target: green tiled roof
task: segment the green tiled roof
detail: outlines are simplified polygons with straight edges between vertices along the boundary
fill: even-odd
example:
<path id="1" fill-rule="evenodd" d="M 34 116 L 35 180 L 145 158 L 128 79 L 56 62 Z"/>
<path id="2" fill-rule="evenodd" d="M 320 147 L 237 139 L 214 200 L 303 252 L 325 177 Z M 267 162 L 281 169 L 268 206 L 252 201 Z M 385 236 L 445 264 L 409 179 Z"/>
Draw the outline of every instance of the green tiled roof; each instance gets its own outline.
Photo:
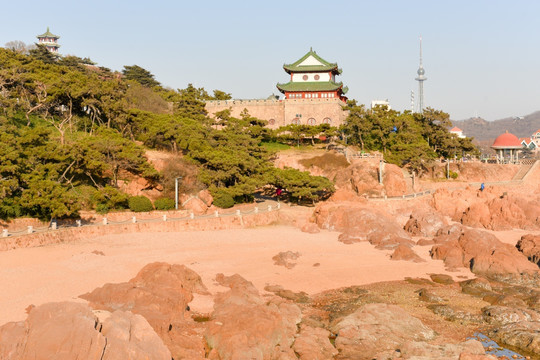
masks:
<path id="1" fill-rule="evenodd" d="M 294 72 L 305 72 L 328 71 L 332 71 L 336 73 L 341 74 L 341 69 L 338 70 L 337 63 L 331 63 L 323 59 L 319 56 L 311 48 L 310 51 L 301 58 L 295 62 L 291 64 L 284 64 L 283 67 L 287 73 Z M 310 56 L 312 56 L 319 61 L 323 65 L 299 65 Z"/>
<path id="2" fill-rule="evenodd" d="M 290 82 L 283 84 L 278 83 L 277 88 L 282 92 L 286 91 L 290 92 L 311 91 L 335 91 L 343 86 L 342 82 L 337 83 L 331 82 L 326 82 L 320 81 L 322 82 Z"/>
<path id="3" fill-rule="evenodd" d="M 44 34 L 36 36 L 39 38 L 43 37 L 47 37 L 59 39 L 61 37 L 53 34 L 49 31 L 49 27 L 47 27 L 47 31 Z"/>

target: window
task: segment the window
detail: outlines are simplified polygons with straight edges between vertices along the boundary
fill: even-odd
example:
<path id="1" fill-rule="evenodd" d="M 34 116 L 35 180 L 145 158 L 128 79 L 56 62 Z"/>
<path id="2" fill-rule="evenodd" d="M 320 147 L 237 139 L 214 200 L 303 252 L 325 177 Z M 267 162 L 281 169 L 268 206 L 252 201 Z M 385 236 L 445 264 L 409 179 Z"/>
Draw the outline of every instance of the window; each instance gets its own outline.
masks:
<path id="1" fill-rule="evenodd" d="M 302 77 L 304 81 L 307 81 L 308 79 L 308 75 L 303 75 L 303 77 Z"/>
<path id="2" fill-rule="evenodd" d="M 268 122 L 269 125 L 274 125 L 275 123 L 275 119 L 269 119 Z"/>
<path id="3" fill-rule="evenodd" d="M 331 119 L 327 117 L 323 119 L 322 122 L 322 123 L 327 124 L 331 124 Z"/>
<path id="4" fill-rule="evenodd" d="M 301 122 L 299 118 L 295 118 L 292 120 L 292 124 L 299 125 L 301 124 Z"/>
<path id="5" fill-rule="evenodd" d="M 316 120 L 314 118 L 310 118 L 307 120 L 307 124 L 310 125 L 316 125 Z"/>
<path id="6" fill-rule="evenodd" d="M 315 75 L 314 78 L 315 80 L 319 80 L 320 78 L 320 76 L 319 75 Z"/>

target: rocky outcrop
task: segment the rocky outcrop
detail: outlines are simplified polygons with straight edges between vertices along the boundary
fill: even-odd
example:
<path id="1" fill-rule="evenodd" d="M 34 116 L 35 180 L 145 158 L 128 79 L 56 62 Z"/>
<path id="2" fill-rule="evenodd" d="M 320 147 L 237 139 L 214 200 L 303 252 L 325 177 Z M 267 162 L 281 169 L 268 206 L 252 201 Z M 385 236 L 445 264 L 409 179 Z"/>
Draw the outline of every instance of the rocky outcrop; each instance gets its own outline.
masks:
<path id="1" fill-rule="evenodd" d="M 287 268 L 288 269 L 293 269 L 296 264 L 297 263 L 293 262 L 299 258 L 301 254 L 298 252 L 287 251 L 285 252 L 281 252 L 276 255 L 271 259 L 274 260 L 274 265 L 283 266 Z"/>
<path id="2" fill-rule="evenodd" d="M 119 309 L 141 315 L 146 319 L 168 347 L 174 357 L 189 357 L 194 359 L 204 357 L 205 351 L 201 325 L 193 321 L 188 311 L 188 303 L 193 300 L 193 293 L 207 294 L 208 293 L 199 275 L 190 269 L 182 265 L 172 265 L 164 263 L 153 263 L 146 266 L 138 273 L 136 277 L 125 283 L 113 284 L 107 284 L 87 294 L 81 295 L 81 298 L 88 300 L 94 309 L 113 311 Z"/>
<path id="3" fill-rule="evenodd" d="M 371 359 L 377 354 L 385 351 L 393 351 L 409 341 L 426 341 L 435 338 L 435 332 L 424 324 L 418 319 L 410 315 L 399 306 L 379 303 L 365 305 L 353 313 L 347 316 L 332 326 L 331 330 L 338 335 L 335 341 L 336 348 L 340 351 L 341 358 L 358 358 L 358 354 L 362 354 L 362 359 Z"/>
<path id="4" fill-rule="evenodd" d="M 521 237 L 521 239 L 517 242 L 516 247 L 519 251 L 523 253 L 530 261 L 540 266 L 540 235 L 535 235 L 529 234 Z"/>
<path id="5" fill-rule="evenodd" d="M 448 268 L 466 267 L 476 274 L 494 275 L 507 274 L 520 274 L 526 272 L 534 272 L 538 270 L 536 266 L 527 261 L 526 257 L 509 244 L 502 243 L 493 235 L 482 231 L 471 229 L 463 229 L 459 237 L 456 232 L 445 236 L 449 237 L 444 242 L 440 239 L 435 238 L 436 243 L 430 251 L 432 258 L 443 260 Z"/>
<path id="6" fill-rule="evenodd" d="M 297 359 L 291 347 L 301 315 L 300 309 L 295 305 L 275 296 L 269 300 L 264 300 L 253 285 L 238 275 L 228 276 L 219 273 L 215 279 L 220 285 L 230 287 L 229 291 L 216 295 L 214 309 L 211 318 L 206 327 L 205 338 L 210 349 L 209 358 L 222 360 L 239 359 Z"/>
<path id="7" fill-rule="evenodd" d="M 0 328 L 0 358 L 4 360 L 43 359 L 69 360 L 74 359 L 89 359 L 118 360 L 122 359 L 147 360 L 171 360 L 171 354 L 162 341 L 143 317 L 130 312 L 116 311 L 112 314 L 108 313 L 103 320 L 97 317 L 87 305 L 70 302 L 44 304 L 32 309 L 25 322 L 9 323 Z"/>
<path id="8" fill-rule="evenodd" d="M 540 356 L 540 322 L 520 321 L 521 322 L 509 323 L 495 328 L 488 333 L 490 337 L 498 341 L 533 354 Z"/>
<path id="9" fill-rule="evenodd" d="M 322 228 L 331 230 L 342 231 L 338 240 L 348 244 L 364 241 L 368 241 L 380 249 L 394 249 L 400 244 L 412 246 L 414 243 L 411 239 L 410 235 L 402 229 L 400 225 L 393 219 L 379 211 L 366 208 L 363 205 L 355 203 L 329 203 L 319 204 L 314 213 L 315 222 Z"/>
<path id="10" fill-rule="evenodd" d="M 403 260 L 417 262 L 424 262 L 426 261 L 416 254 L 409 246 L 408 246 L 401 244 L 396 247 L 396 248 L 390 257 L 391 260 Z"/>
<path id="11" fill-rule="evenodd" d="M 433 237 L 442 228 L 448 225 L 447 222 L 442 215 L 433 211 L 419 210 L 414 210 L 410 216 L 410 218 L 407 222 L 404 227 L 405 230 L 412 235 L 417 236 Z"/>
<path id="12" fill-rule="evenodd" d="M 302 326 L 293 346 L 294 351 L 298 354 L 300 360 L 314 360 L 331 359 L 338 354 L 337 350 L 331 343 L 329 339 L 331 334 L 328 330 L 320 328 L 316 328 L 309 326 Z"/>

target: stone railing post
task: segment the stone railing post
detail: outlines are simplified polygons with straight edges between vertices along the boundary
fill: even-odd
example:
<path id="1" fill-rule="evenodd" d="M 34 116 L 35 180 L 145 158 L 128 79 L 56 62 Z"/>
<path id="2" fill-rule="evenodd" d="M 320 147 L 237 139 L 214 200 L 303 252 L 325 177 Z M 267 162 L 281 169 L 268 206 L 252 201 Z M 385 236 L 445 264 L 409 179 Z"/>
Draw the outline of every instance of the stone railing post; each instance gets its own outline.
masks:
<path id="1" fill-rule="evenodd" d="M 272 211 L 272 206 L 270 205 L 268 205 L 268 212 Z"/>
<path id="2" fill-rule="evenodd" d="M 2 237 L 8 237 L 8 231 L 7 229 L 3 229 L 2 232 Z"/>
<path id="3" fill-rule="evenodd" d="M 163 216 L 163 221 L 166 222 L 167 220 L 167 216 L 165 213 Z"/>
<path id="4" fill-rule="evenodd" d="M 258 207 L 255 207 L 254 209 L 254 213 L 257 214 L 259 211 Z"/>
<path id="5" fill-rule="evenodd" d="M 136 223 L 137 221 L 136 217 L 134 215 L 132 218 L 132 223 Z"/>
<path id="6" fill-rule="evenodd" d="M 216 218 L 219 217 L 219 212 L 216 210 L 214 213 L 214 214 Z"/>
<path id="7" fill-rule="evenodd" d="M 77 227 L 81 227 L 82 225 L 82 221 L 80 220 L 76 220 L 76 225 Z"/>
<path id="8" fill-rule="evenodd" d="M 190 219 L 194 219 L 195 215 L 194 217 L 194 213 L 190 213 Z"/>
<path id="9" fill-rule="evenodd" d="M 55 221 L 51 222 L 51 228 L 52 230 L 56 230 L 57 228 L 57 223 L 58 222 Z"/>
<path id="10" fill-rule="evenodd" d="M 102 221 L 103 225 L 107 225 L 108 223 L 108 221 L 106 217 L 104 217 Z"/>
<path id="11" fill-rule="evenodd" d="M 236 214 L 237 216 L 241 216 L 241 214 L 240 210 L 236 210 Z"/>
<path id="12" fill-rule="evenodd" d="M 28 234 L 32 234 L 33 232 L 33 226 L 28 226 L 27 231 Z"/>

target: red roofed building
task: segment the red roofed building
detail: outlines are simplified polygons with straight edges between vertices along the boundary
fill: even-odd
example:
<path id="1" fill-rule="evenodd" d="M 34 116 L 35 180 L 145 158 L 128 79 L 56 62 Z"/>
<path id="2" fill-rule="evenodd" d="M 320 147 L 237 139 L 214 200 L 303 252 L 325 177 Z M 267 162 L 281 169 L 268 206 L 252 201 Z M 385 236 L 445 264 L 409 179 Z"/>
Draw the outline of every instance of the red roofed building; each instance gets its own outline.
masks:
<path id="1" fill-rule="evenodd" d="M 509 133 L 507 132 L 502 134 L 497 137 L 491 147 L 496 150 L 498 163 L 515 163 L 519 162 L 519 158 L 518 154 L 521 149 L 523 149 L 523 146 L 519 139 L 513 134 Z"/>
<path id="2" fill-rule="evenodd" d="M 467 137 L 463 134 L 463 130 L 462 130 L 457 127 L 455 127 L 451 129 L 450 128 L 449 132 L 456 135 L 459 138 L 463 138 Z"/>

